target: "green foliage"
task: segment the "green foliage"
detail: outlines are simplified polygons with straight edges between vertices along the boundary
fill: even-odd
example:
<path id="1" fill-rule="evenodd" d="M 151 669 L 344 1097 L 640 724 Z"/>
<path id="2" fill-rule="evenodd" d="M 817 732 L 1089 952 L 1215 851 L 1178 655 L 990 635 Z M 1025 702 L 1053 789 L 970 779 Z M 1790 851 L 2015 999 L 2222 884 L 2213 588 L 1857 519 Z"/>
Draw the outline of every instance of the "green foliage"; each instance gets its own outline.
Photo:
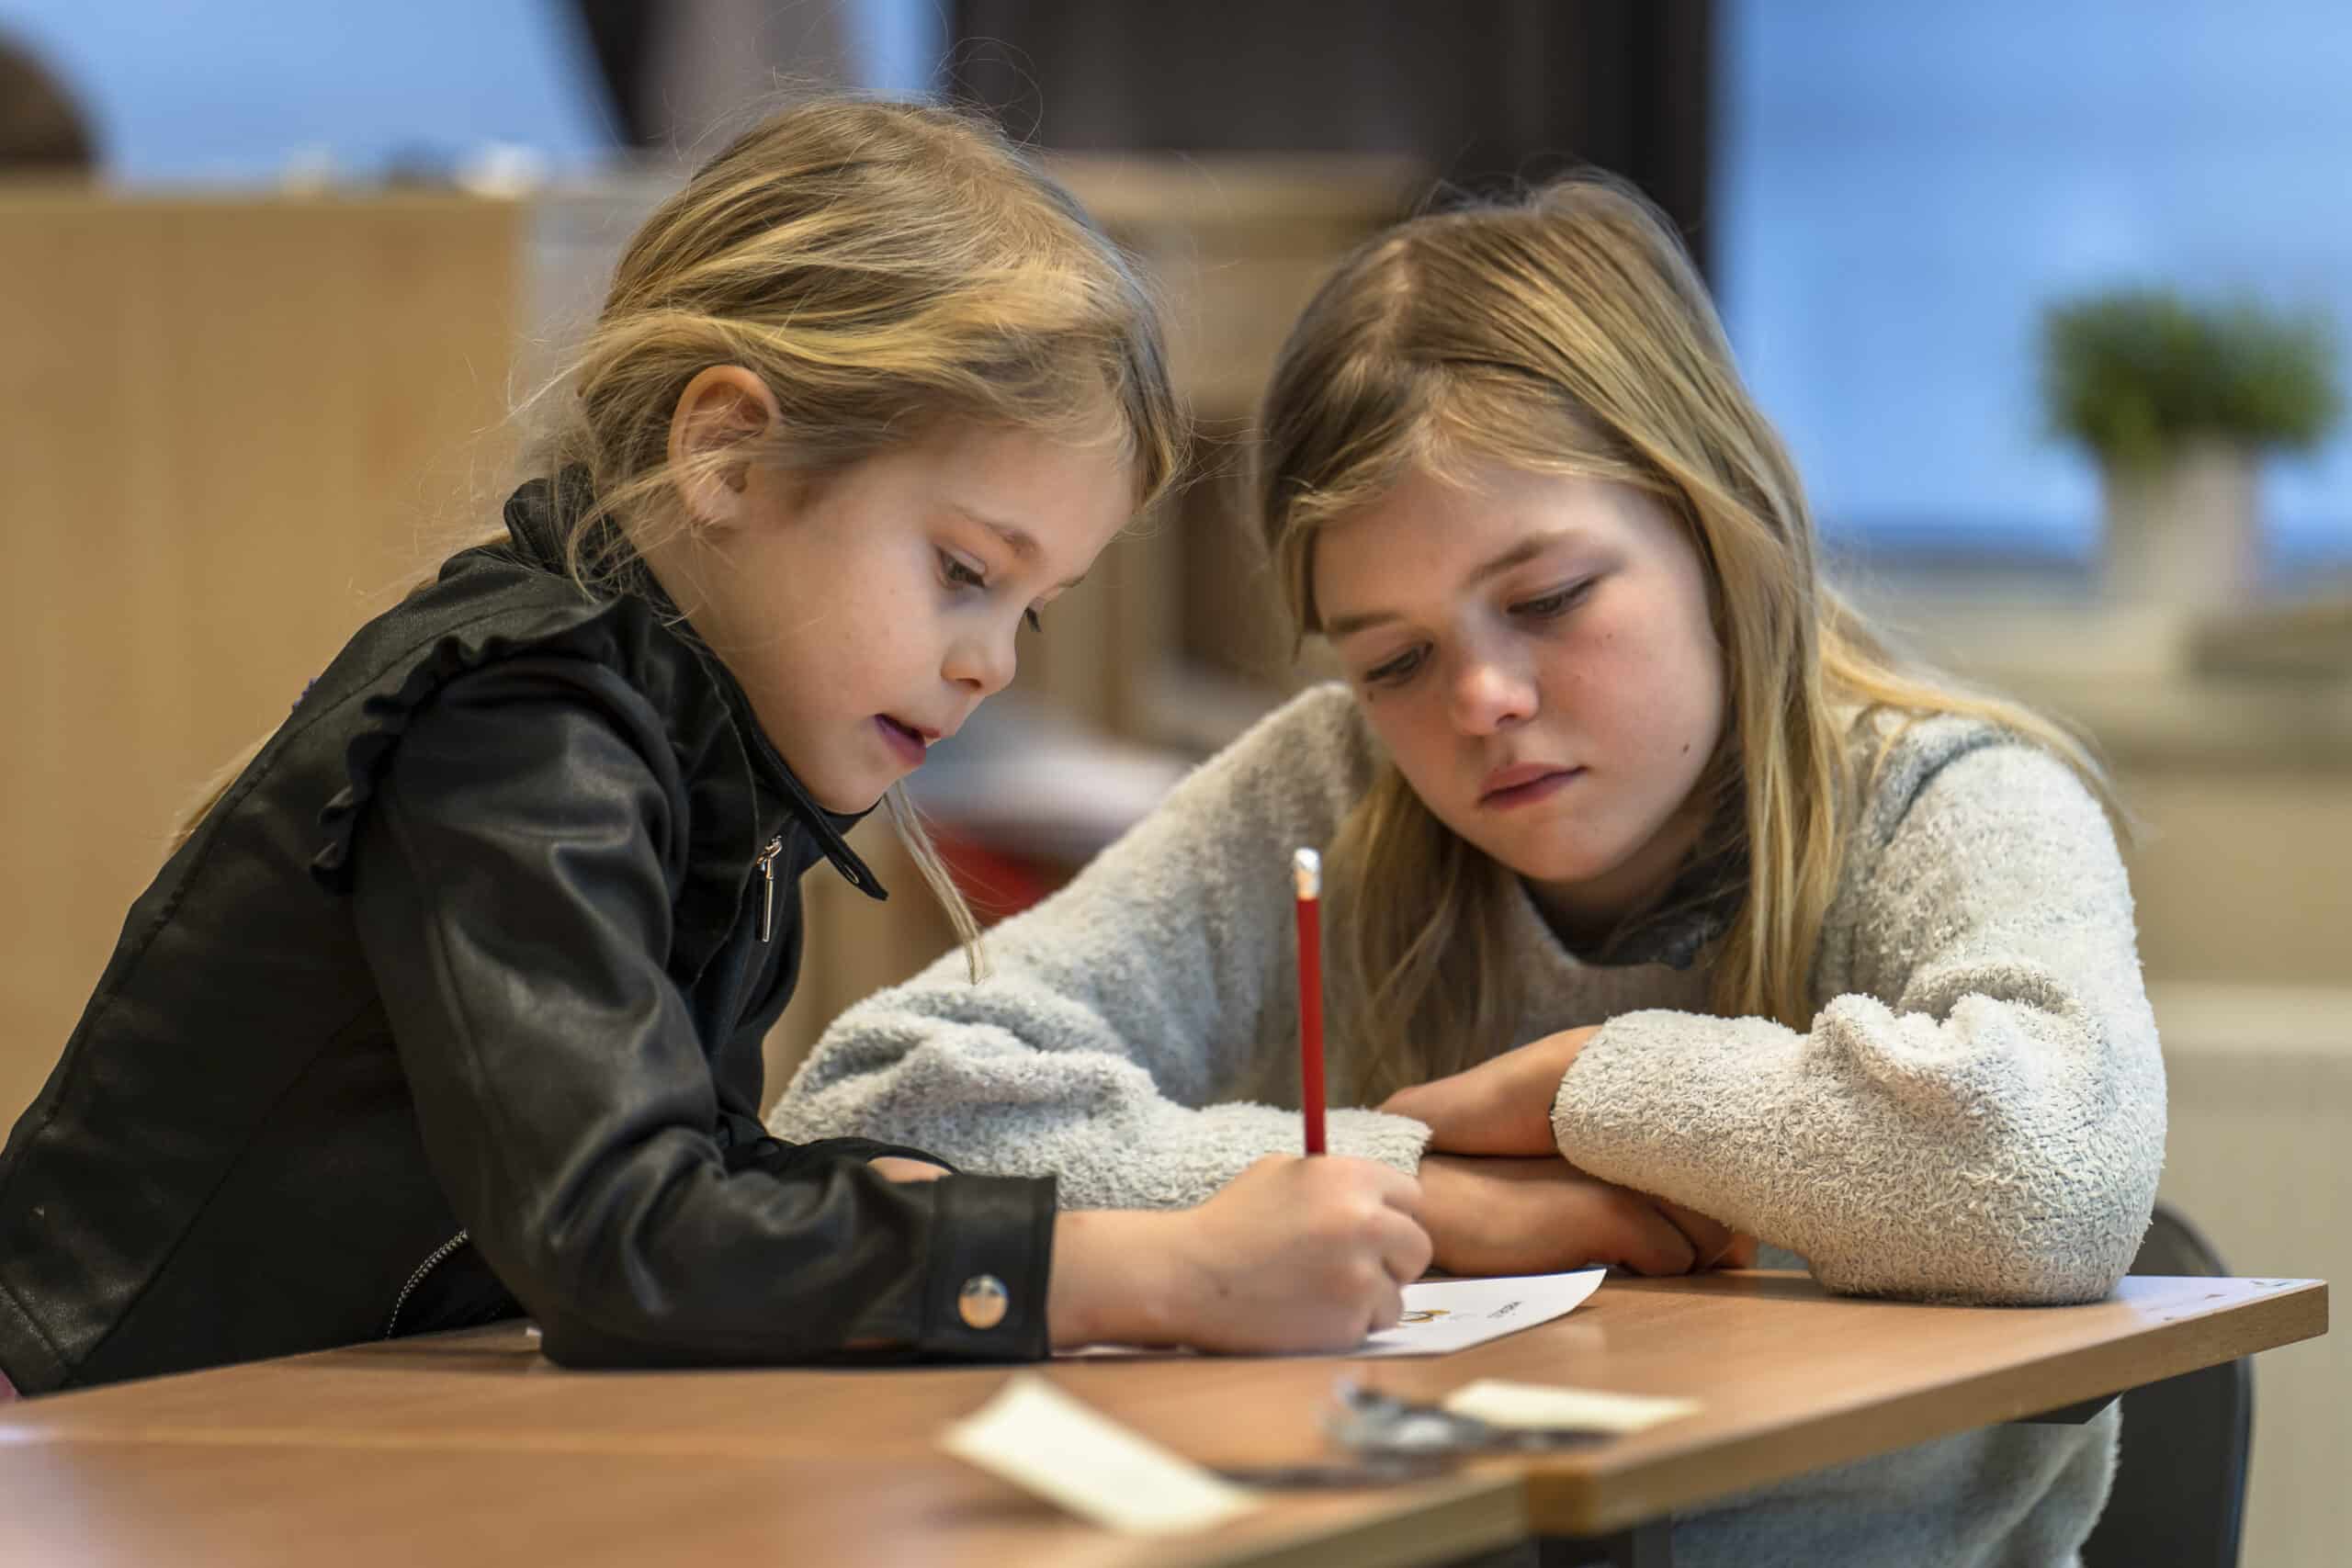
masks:
<path id="1" fill-rule="evenodd" d="M 2081 442 L 2104 462 L 2140 466 L 2160 460 L 2197 435 L 2218 437 L 2258 448 L 2308 448 L 2317 444 L 2335 422 L 2342 405 L 2331 325 L 2323 314 L 2275 314 L 2249 303 L 2200 307 L 2163 290 L 2125 290 L 2064 302 L 2047 310 L 2042 321 L 2043 391 L 2049 419 L 2057 434 Z"/>

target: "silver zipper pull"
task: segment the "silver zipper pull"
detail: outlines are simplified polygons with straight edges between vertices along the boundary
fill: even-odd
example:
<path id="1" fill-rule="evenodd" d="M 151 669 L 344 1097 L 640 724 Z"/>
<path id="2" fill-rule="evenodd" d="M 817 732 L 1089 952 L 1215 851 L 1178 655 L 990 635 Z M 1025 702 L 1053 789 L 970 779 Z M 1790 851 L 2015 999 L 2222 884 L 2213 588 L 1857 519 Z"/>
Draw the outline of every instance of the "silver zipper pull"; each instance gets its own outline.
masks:
<path id="1" fill-rule="evenodd" d="M 775 885 L 774 863 L 784 848 L 781 836 L 774 839 L 760 854 L 755 863 L 763 879 L 763 898 L 758 937 L 763 944 L 772 940 Z"/>

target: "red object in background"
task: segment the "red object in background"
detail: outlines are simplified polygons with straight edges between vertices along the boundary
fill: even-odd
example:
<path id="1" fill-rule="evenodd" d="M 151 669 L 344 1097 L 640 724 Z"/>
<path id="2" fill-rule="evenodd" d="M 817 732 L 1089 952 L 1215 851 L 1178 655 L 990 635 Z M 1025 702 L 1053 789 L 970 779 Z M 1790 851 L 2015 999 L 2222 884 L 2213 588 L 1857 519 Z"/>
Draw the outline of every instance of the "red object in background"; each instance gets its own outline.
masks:
<path id="1" fill-rule="evenodd" d="M 931 829 L 933 842 L 953 880 L 985 926 L 1013 916 L 1042 901 L 1070 880 L 1075 871 L 1057 863 L 1003 852 L 935 824 Z"/>

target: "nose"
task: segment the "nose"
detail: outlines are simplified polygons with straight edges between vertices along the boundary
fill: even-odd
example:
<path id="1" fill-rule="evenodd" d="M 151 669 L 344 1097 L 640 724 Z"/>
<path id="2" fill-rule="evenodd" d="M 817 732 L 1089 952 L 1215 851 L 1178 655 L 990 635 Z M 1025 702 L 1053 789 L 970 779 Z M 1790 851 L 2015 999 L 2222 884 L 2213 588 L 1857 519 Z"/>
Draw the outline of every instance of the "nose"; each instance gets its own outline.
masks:
<path id="1" fill-rule="evenodd" d="M 977 626 L 956 635 L 949 645 L 942 673 L 950 682 L 966 688 L 978 700 L 994 694 L 1011 682 L 1017 670 L 1017 658 L 1012 624 Z"/>
<path id="2" fill-rule="evenodd" d="M 1532 671 L 1484 651 L 1465 652 L 1452 672 L 1449 694 L 1453 720 L 1463 733 L 1476 737 L 1493 734 L 1533 717 L 1539 698 Z"/>

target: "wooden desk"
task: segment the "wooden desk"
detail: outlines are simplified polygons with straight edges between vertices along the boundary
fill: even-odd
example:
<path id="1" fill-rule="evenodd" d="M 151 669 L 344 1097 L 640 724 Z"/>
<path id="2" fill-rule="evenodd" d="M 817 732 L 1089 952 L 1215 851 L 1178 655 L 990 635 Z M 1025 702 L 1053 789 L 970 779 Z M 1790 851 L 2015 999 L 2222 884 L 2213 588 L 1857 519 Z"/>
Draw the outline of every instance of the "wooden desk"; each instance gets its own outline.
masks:
<path id="1" fill-rule="evenodd" d="M 1508 1474 L 1476 1475 L 1398 1491 L 1287 1497 L 1222 1529 L 1174 1540 L 1117 1537 L 1059 1514 L 943 1455 L 875 1462 L 863 1457 L 645 1454 L 610 1450 L 485 1451 L 427 1447 L 356 1454 L 346 1448 L 229 1442 L 46 1442 L 12 1450 L 0 1465 L 0 1561 L 89 1568 L 235 1565 L 239 1568 L 412 1568 L 417 1564 L 562 1564 L 566 1568 L 639 1568 L 657 1563 L 1031 1568 L 1391 1568 L 1445 1562 L 1525 1538 L 1521 1489 Z"/>
<path id="2" fill-rule="evenodd" d="M 360 1348 L 77 1393 L 0 1410 L 0 1559 L 35 1561 L 309 1562 L 330 1540 L 344 1568 L 447 1547 L 510 1543 L 585 1562 L 639 1561 L 653 1543 L 684 1538 L 807 1562 L 1373 1564 L 1442 1562 L 1528 1533 L 1600 1535 L 1823 1466 L 2064 1406 L 2325 1332 L 2326 1285 L 2308 1280 L 2130 1279 L 2110 1302 L 2064 1309 L 1963 1309 L 1830 1298 L 1801 1275 L 1750 1273 L 1661 1281 L 1613 1280 L 1569 1318 L 1457 1356 L 1420 1361 L 1158 1359 L 1055 1363 L 1046 1374 L 1075 1395 L 1179 1450 L 1214 1464 L 1291 1461 L 1322 1451 L 1317 1422 L 1341 1371 L 1429 1398 L 1480 1376 L 1702 1397 L 1702 1414 L 1582 1454 L 1480 1461 L 1452 1481 L 1385 1492 L 1284 1499 L 1228 1529 L 1184 1541 L 1125 1541 L 1080 1526 L 936 1453 L 937 1430 L 983 1403 L 1008 1375 L 1003 1369 L 575 1374 L 548 1365 L 518 1326 Z"/>

